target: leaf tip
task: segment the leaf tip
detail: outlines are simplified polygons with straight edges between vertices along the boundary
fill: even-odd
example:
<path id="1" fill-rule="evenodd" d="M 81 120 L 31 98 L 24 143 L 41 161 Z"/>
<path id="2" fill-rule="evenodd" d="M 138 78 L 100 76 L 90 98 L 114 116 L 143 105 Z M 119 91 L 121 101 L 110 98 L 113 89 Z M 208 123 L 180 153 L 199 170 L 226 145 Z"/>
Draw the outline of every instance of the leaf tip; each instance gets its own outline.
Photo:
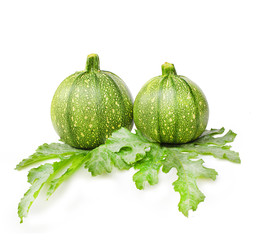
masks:
<path id="1" fill-rule="evenodd" d="M 15 166 L 14 170 L 21 170 L 24 166 L 20 163 L 19 163 Z"/>
<path id="2" fill-rule="evenodd" d="M 138 184 L 140 183 L 135 182 L 136 188 L 139 190 L 143 190 L 144 188 L 143 184 Z"/>
<path id="3" fill-rule="evenodd" d="M 183 215 L 188 218 L 189 216 L 189 211 L 187 210 L 184 211 L 184 210 L 179 209 L 180 213 L 181 211 Z"/>
<path id="4" fill-rule="evenodd" d="M 222 132 L 226 131 L 225 130 L 225 128 L 223 127 L 219 130 Z"/>

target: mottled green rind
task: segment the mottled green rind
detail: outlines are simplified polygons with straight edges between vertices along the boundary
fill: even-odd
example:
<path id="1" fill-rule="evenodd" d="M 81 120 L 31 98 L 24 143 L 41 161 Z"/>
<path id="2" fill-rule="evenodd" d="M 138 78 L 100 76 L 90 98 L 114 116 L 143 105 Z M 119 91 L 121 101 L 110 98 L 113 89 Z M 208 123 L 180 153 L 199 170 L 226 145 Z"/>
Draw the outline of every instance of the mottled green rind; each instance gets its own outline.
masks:
<path id="1" fill-rule="evenodd" d="M 91 149 L 103 144 L 108 137 L 111 136 L 112 132 L 123 127 L 131 130 L 133 123 L 133 101 L 128 89 L 124 82 L 116 75 L 110 72 L 99 70 L 98 56 L 94 54 L 88 56 L 87 62 L 86 71 L 77 72 L 65 79 L 60 85 L 56 91 L 52 101 L 51 110 L 51 116 L 53 125 L 61 140 L 73 147 L 85 149 Z"/>
<path id="2" fill-rule="evenodd" d="M 197 85 L 187 78 L 178 74 L 177 76 L 173 64 L 171 69 L 163 69 L 163 75 L 155 77 L 148 81 L 142 88 L 135 99 L 134 106 L 134 121 L 136 126 L 145 136 L 154 141 L 162 143 L 180 144 L 192 141 L 198 138 L 204 131 L 207 125 L 209 113 L 208 103 L 205 96 L 202 91 Z"/>

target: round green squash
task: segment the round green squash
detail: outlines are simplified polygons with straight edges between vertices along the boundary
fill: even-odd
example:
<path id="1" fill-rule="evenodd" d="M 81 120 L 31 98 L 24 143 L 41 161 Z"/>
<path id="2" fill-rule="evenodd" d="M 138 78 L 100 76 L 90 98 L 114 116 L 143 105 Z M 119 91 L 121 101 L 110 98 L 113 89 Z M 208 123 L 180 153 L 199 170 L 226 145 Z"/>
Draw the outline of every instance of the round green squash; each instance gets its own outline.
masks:
<path id="1" fill-rule="evenodd" d="M 131 95 L 127 87 L 121 78 L 111 72 L 100 70 L 99 58 L 97 54 L 90 54 L 87 58 L 86 67 L 84 71 L 76 72 L 65 79 L 59 86 L 54 95 L 51 106 L 51 117 L 53 125 L 61 140 L 66 143 L 75 148 L 90 149 L 94 148 L 104 143 L 107 138 L 111 136 L 112 132 L 122 127 L 131 130 L 133 125 L 133 103 Z"/>
<path id="2" fill-rule="evenodd" d="M 162 75 L 153 78 L 146 83 L 142 88 L 135 99 L 133 112 L 135 125 L 145 136 L 154 141 L 162 143 L 179 144 L 186 143 L 194 140 L 202 134 L 207 125 L 209 114 L 209 110 L 207 100 L 201 89 L 193 82 L 186 77 L 177 74 L 173 64 L 167 63 L 162 65 Z"/>

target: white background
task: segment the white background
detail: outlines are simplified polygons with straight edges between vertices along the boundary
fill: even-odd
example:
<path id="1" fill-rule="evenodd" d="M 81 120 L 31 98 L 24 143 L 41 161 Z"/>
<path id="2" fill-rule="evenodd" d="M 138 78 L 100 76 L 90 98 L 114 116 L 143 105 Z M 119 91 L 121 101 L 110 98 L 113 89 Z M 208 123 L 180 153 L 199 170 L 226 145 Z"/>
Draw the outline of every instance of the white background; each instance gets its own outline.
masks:
<path id="1" fill-rule="evenodd" d="M 0 239 L 57 238 L 66 236 L 81 239 L 243 239 L 255 239 L 256 193 L 255 124 L 256 116 L 255 112 L 256 26 L 255 1 L 243 0 L 187 1 L 183 0 L 175 1 L 133 1 L 102 1 L 15 1 L 0 1 L 0 80 L 0 149 L 1 153 L 0 194 Z M 201 87 L 207 97 L 210 108 L 210 116 L 208 128 L 219 128 L 223 126 L 239 134 L 233 145 L 233 149 L 240 152 L 242 164 L 233 164 L 228 161 L 205 158 L 205 166 L 215 168 L 219 174 L 216 181 L 198 181 L 199 186 L 206 196 L 205 201 L 200 204 L 196 212 L 190 212 L 189 218 L 184 217 L 178 210 L 179 195 L 173 189 L 172 183 L 176 178 L 175 170 L 166 175 L 160 174 L 159 184 L 153 187 L 149 186 L 143 191 L 137 190 L 132 180 L 133 171 L 121 172 L 115 171 L 108 176 L 92 178 L 86 170 L 82 169 L 68 181 L 67 180 L 47 202 L 43 194 L 36 200 L 23 224 L 19 224 L 17 213 L 17 204 L 29 186 L 26 181 L 27 169 L 19 172 L 14 170 L 15 165 L 22 159 L 33 153 L 36 148 L 43 143 L 55 142 L 59 139 L 52 126 L 50 118 L 50 105 L 53 94 L 61 81 L 75 71 L 84 69 L 86 58 L 89 53 L 98 53 L 101 61 L 101 69 L 114 72 L 124 80 L 135 97 L 142 86 L 150 78 L 161 74 L 161 64 L 167 61 L 175 64 L 178 74 L 187 76 Z"/>

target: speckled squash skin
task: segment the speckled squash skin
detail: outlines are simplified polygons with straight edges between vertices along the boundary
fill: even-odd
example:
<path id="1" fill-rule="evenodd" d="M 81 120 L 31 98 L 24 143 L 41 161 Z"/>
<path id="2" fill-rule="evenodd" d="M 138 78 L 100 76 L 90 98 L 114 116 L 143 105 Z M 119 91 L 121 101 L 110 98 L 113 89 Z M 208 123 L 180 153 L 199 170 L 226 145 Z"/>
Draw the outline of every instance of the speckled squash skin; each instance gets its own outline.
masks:
<path id="1" fill-rule="evenodd" d="M 91 149 L 103 144 L 108 137 L 111 136 L 112 132 L 122 127 L 131 130 L 133 125 L 133 103 L 131 95 L 124 82 L 116 75 L 110 72 L 100 70 L 99 62 L 99 58 L 97 54 L 92 54 L 87 57 L 86 70 L 77 72 L 65 79 L 59 86 L 54 95 L 51 106 L 51 117 L 53 125 L 61 140 L 73 147 L 85 149 Z"/>
<path id="2" fill-rule="evenodd" d="M 136 97 L 134 104 L 134 121 L 136 126 L 144 135 L 150 139 L 160 143 L 179 144 L 186 143 L 194 140 L 202 134 L 207 125 L 209 114 L 209 110 L 207 101 L 202 91 L 194 82 L 183 76 L 177 74 L 173 64 L 167 63 L 162 65 L 162 75 L 153 78 L 144 85 Z"/>

